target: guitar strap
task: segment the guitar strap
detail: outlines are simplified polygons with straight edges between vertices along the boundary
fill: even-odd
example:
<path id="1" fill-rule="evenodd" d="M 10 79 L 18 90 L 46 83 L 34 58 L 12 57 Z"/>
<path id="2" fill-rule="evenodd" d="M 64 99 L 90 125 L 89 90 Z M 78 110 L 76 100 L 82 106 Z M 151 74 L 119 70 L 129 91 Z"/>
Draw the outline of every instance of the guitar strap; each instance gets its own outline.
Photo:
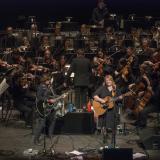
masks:
<path id="1" fill-rule="evenodd" d="M 116 93 L 113 89 L 112 91 L 112 97 L 115 97 L 116 95 Z"/>

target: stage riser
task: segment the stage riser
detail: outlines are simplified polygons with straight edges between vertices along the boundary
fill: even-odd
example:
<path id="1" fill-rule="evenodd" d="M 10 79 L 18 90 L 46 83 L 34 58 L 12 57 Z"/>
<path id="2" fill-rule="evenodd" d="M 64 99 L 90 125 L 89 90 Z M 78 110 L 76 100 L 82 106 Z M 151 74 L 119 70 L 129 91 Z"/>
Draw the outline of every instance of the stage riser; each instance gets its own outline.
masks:
<path id="1" fill-rule="evenodd" d="M 94 131 L 95 126 L 93 113 L 90 113 L 86 112 L 84 113 L 70 113 L 66 114 L 63 118 L 57 119 L 56 125 L 55 128 L 54 134 L 92 134 Z"/>

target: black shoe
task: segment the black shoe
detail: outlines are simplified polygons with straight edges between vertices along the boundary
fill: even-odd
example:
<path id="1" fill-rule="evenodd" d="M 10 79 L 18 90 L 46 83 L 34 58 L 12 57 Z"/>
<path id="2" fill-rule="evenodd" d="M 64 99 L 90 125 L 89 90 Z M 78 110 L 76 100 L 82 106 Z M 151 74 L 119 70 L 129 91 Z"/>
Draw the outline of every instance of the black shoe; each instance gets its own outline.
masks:
<path id="1" fill-rule="evenodd" d="M 142 129 L 146 127 L 146 124 L 140 124 L 136 127 L 140 127 L 138 128 Z"/>
<path id="2" fill-rule="evenodd" d="M 133 122 L 135 123 L 129 123 L 134 126 L 138 126 L 140 122 L 138 121 Z"/>
<path id="3" fill-rule="evenodd" d="M 101 134 L 101 130 L 100 129 L 96 129 L 98 130 L 95 130 L 95 135 L 100 135 Z"/>
<path id="4" fill-rule="evenodd" d="M 40 146 L 42 145 L 39 140 L 40 139 L 34 139 L 34 144 Z"/>
<path id="5" fill-rule="evenodd" d="M 135 122 L 130 125 L 133 125 L 137 127 L 138 128 L 145 128 L 146 126 L 146 124 L 144 123 L 142 123 L 138 121 Z"/>

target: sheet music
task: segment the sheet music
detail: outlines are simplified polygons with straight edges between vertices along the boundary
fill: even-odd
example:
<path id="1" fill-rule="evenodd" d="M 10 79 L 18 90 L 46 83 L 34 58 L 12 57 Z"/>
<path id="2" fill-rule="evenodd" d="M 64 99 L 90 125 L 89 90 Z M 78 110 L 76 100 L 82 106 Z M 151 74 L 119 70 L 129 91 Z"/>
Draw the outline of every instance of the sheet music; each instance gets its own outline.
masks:
<path id="1" fill-rule="evenodd" d="M 4 78 L 2 82 L 0 84 L 0 96 L 7 90 L 9 86 L 6 81 L 6 78 Z"/>

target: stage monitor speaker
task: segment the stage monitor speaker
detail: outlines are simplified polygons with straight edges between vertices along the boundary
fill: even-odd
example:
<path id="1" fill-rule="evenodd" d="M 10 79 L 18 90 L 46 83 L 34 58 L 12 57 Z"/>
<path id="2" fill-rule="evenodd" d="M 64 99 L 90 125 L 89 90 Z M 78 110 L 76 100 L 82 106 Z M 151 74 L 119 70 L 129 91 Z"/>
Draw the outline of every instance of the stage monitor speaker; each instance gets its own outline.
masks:
<path id="1" fill-rule="evenodd" d="M 133 150 L 130 148 L 111 148 L 109 149 L 105 149 L 103 152 L 103 160 L 119 160 L 117 159 L 122 160 L 133 160 Z"/>
<path id="2" fill-rule="evenodd" d="M 146 150 L 160 150 L 160 135 L 158 134 L 156 134 L 156 130 L 154 129 L 148 128 L 146 128 L 139 131 L 140 140 L 142 141 L 142 142 Z"/>
<path id="3" fill-rule="evenodd" d="M 148 159 L 151 160 L 160 160 L 160 155 L 159 150 L 146 150 L 147 156 L 148 154 Z"/>

